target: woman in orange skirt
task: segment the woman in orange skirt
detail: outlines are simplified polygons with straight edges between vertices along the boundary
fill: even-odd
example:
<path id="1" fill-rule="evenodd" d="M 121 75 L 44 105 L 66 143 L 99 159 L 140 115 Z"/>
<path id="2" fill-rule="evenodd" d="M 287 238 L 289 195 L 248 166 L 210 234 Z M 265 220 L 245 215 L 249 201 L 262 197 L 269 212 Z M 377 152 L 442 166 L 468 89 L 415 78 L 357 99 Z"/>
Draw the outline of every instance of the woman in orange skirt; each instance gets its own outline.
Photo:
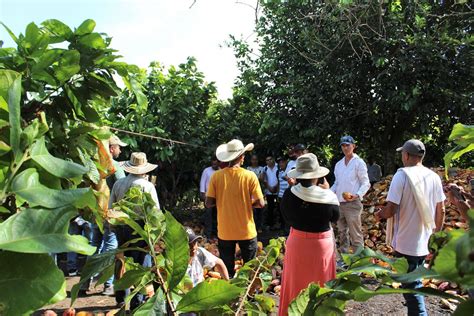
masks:
<path id="1" fill-rule="evenodd" d="M 296 168 L 288 172 L 288 178 L 297 178 L 298 184 L 285 191 L 281 203 L 281 211 L 285 220 L 291 227 L 290 233 L 286 243 L 286 251 L 284 261 L 282 280 L 282 288 L 280 297 L 279 316 L 288 315 L 288 306 L 298 295 L 303 290 L 312 282 L 323 286 L 325 282 L 335 278 L 336 272 L 335 240 L 330 223 L 337 222 L 339 215 L 339 203 L 335 194 L 329 189 L 329 185 L 325 179 L 322 184 L 318 184 L 320 178 L 324 178 L 329 172 L 327 168 L 319 166 L 317 158 L 314 154 L 310 153 L 301 156 L 297 159 Z"/>

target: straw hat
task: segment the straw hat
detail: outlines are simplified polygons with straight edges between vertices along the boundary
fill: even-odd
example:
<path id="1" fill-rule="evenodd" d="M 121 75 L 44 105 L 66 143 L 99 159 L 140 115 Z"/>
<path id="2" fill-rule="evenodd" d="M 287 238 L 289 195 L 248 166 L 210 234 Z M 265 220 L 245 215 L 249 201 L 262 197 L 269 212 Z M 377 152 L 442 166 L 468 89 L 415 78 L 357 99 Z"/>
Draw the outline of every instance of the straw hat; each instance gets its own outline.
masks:
<path id="1" fill-rule="evenodd" d="M 243 143 L 239 140 L 235 139 L 227 143 L 219 146 L 216 151 L 216 155 L 217 159 L 223 162 L 230 162 L 241 156 L 244 152 L 250 151 L 254 148 L 254 144 L 250 143 L 244 147 Z"/>
<path id="2" fill-rule="evenodd" d="M 297 158 L 296 163 L 296 168 L 289 171 L 287 175 L 289 178 L 304 179 L 311 179 L 320 178 L 325 176 L 329 173 L 329 169 L 320 166 L 317 157 L 313 153 L 309 153 L 301 156 Z"/>
<path id="3" fill-rule="evenodd" d="M 109 145 L 119 145 L 121 147 L 125 147 L 129 145 L 125 143 L 120 140 L 116 135 L 112 135 L 109 139 Z"/>
<path id="4" fill-rule="evenodd" d="M 121 167 L 127 172 L 133 174 L 145 174 L 157 168 L 157 164 L 151 164 L 147 162 L 146 154 L 142 152 L 135 152 L 131 154 L 130 159 L 131 160 L 127 161 L 120 162 Z"/>

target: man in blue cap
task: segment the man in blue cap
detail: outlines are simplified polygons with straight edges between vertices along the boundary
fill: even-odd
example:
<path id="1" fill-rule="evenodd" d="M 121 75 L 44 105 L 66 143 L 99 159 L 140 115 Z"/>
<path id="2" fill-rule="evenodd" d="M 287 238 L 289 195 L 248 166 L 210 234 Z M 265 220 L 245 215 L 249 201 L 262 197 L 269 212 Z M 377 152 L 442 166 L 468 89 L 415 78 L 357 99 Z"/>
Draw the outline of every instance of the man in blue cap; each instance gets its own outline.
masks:
<path id="1" fill-rule="evenodd" d="M 364 240 L 361 227 L 361 214 L 363 209 L 362 200 L 364 196 L 370 187 L 366 164 L 354 151 L 356 147 L 355 141 L 353 137 L 348 135 L 341 138 L 340 144 L 344 157 L 336 164 L 334 172 L 335 176 L 335 181 L 331 189 L 337 196 L 340 203 L 340 217 L 337 224 L 339 233 L 340 251 L 345 253 L 349 252 L 349 245 L 354 251 L 359 247 L 364 246 Z"/>

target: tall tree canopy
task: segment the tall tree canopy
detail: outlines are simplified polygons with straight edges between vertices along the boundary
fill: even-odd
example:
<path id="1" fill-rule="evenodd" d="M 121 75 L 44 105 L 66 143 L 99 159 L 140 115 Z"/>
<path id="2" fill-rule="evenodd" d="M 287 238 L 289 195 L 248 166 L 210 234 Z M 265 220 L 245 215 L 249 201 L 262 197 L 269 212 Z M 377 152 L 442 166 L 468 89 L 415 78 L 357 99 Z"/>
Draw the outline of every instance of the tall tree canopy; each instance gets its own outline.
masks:
<path id="1" fill-rule="evenodd" d="M 255 53 L 247 42 L 234 39 L 233 43 L 242 73 L 238 80 L 238 94 L 244 95 L 259 107 L 259 112 L 264 114 L 255 132 L 261 136 L 259 140 L 275 147 L 282 147 L 287 143 L 300 141 L 318 146 L 329 145 L 337 150 L 338 140 L 342 134 L 349 133 L 357 139 L 365 152 L 383 158 L 388 172 L 393 171 L 395 154 L 393 150 L 409 137 L 418 137 L 428 143 L 430 163 L 440 164 L 449 132 L 456 122 L 472 123 L 473 98 L 472 45 L 472 23 L 473 11 L 467 3 L 448 1 L 274 1 L 260 2 L 263 9 L 256 26 L 257 40 L 261 51 Z"/>

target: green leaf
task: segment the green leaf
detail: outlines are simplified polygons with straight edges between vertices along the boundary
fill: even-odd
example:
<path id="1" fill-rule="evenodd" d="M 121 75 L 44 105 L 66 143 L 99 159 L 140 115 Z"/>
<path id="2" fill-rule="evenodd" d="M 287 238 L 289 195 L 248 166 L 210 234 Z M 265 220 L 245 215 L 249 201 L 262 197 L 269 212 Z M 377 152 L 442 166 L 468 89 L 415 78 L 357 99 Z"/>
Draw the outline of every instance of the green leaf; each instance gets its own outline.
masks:
<path id="1" fill-rule="evenodd" d="M 7 144 L 4 142 L 0 140 L 0 156 L 4 156 L 2 155 L 6 154 L 11 151 L 11 147 Z"/>
<path id="2" fill-rule="evenodd" d="M 267 295 L 256 294 L 254 297 L 255 300 L 266 313 L 264 314 L 267 315 L 272 312 L 275 306 L 275 300 L 269 296 Z"/>
<path id="3" fill-rule="evenodd" d="M 474 310 L 474 300 L 472 299 L 470 299 L 463 302 L 459 305 L 458 306 L 452 315 L 453 316 L 471 316 Z"/>
<path id="4" fill-rule="evenodd" d="M 1 25 L 3 26 L 10 36 L 14 41 L 17 44 L 19 44 L 19 40 L 17 36 L 12 32 L 10 28 L 9 28 L 2 22 L 0 22 Z"/>
<path id="5" fill-rule="evenodd" d="M 69 80 L 73 76 L 79 72 L 81 68 L 80 65 L 80 53 L 76 50 L 69 50 L 64 52 L 64 54 L 59 58 L 58 65 L 53 67 L 55 76 L 61 84 L 62 84 Z"/>
<path id="6" fill-rule="evenodd" d="M 460 230 L 454 230 L 449 232 L 450 236 L 450 239 L 446 245 L 440 249 L 440 250 L 434 261 L 433 269 L 440 274 L 442 278 L 449 281 L 458 283 L 463 284 L 463 276 L 461 276 L 458 270 L 456 265 L 457 259 L 457 245 L 458 241 L 465 232 Z"/>
<path id="7" fill-rule="evenodd" d="M 82 284 L 87 281 L 87 282 L 95 275 L 109 268 L 114 265 L 115 261 L 115 257 L 117 253 L 124 251 L 123 249 L 116 249 L 88 257 L 84 266 L 81 272 L 81 277 L 79 282 L 72 287 L 71 292 L 71 306 L 77 298 L 77 295 Z"/>
<path id="8" fill-rule="evenodd" d="M 37 50 L 43 49 L 47 46 L 49 41 L 48 37 L 45 33 L 41 31 L 35 23 L 31 22 L 26 28 L 25 35 L 22 42 L 22 46 L 29 51 L 30 54 Z"/>
<path id="9" fill-rule="evenodd" d="M 72 162 L 60 159 L 53 156 L 49 153 L 46 147 L 44 137 L 43 137 L 36 141 L 32 148 L 31 154 L 31 158 L 43 168 L 51 174 L 61 178 L 72 178 L 80 176 L 84 174 L 88 171 L 85 167 L 79 164 Z"/>
<path id="10" fill-rule="evenodd" d="M 27 142 L 22 144 L 23 148 L 28 147 L 37 139 L 39 138 L 46 133 L 49 129 L 49 128 L 47 124 L 44 112 L 41 112 L 41 113 L 39 118 L 35 118 L 32 123 L 31 123 L 25 128 L 21 134 L 22 140 Z"/>
<path id="11" fill-rule="evenodd" d="M 168 273 L 167 283 L 170 291 L 174 289 L 180 282 L 186 273 L 189 260 L 189 248 L 187 235 L 182 225 L 173 217 L 171 213 L 165 212 L 166 230 L 163 237 L 166 249 L 164 255 L 166 262 L 166 269 Z"/>
<path id="12" fill-rule="evenodd" d="M 18 252 L 31 253 L 50 253 L 73 252 L 89 255 L 94 253 L 95 247 L 89 245 L 88 239 L 80 235 L 68 235 L 69 220 L 78 214 L 74 208 L 61 208 L 49 210 L 43 209 L 34 209 L 28 208 L 17 213 L 10 217 L 4 222 L 0 224 L 0 249 Z"/>
<path id="13" fill-rule="evenodd" d="M 75 34 L 78 35 L 85 35 L 93 32 L 94 29 L 96 25 L 96 23 L 95 21 L 91 19 L 87 19 L 75 30 Z"/>
<path id="14" fill-rule="evenodd" d="M 49 32 L 53 38 L 52 39 L 51 43 L 61 42 L 65 40 L 68 40 L 73 34 L 72 30 L 65 24 L 62 22 L 58 20 L 54 19 L 50 19 L 41 23 L 41 25 L 45 27 Z"/>
<path id="15" fill-rule="evenodd" d="M 27 254 L 5 251 L 0 253 L 0 289 L 0 314 L 6 316 L 28 315 L 33 313 L 38 309 L 46 305 L 58 302 L 66 298 L 66 284 L 63 273 L 58 268 L 51 257 L 46 254 Z"/>
<path id="16" fill-rule="evenodd" d="M 83 36 L 79 39 L 79 43 L 87 47 L 95 49 L 105 49 L 107 46 L 102 37 L 99 33 L 92 33 Z"/>
<path id="17" fill-rule="evenodd" d="M 133 316 L 164 316 L 168 315 L 166 307 L 166 298 L 161 288 L 159 288 L 156 294 L 151 298 L 144 304 L 140 306 L 140 308 L 134 311 Z"/>
<path id="18" fill-rule="evenodd" d="M 147 98 L 143 92 L 143 88 L 141 84 L 135 78 L 131 77 L 129 80 L 129 88 L 133 93 L 135 96 L 137 100 L 138 105 L 140 106 L 140 110 L 146 112 L 146 111 L 148 107 L 148 102 Z"/>
<path id="19" fill-rule="evenodd" d="M 145 275 L 146 274 L 150 272 L 144 269 L 135 269 L 133 270 L 126 271 L 124 275 L 119 279 L 114 281 L 114 289 L 119 290 L 124 290 L 131 287 L 133 285 L 138 284 Z"/>
<path id="20" fill-rule="evenodd" d="M 20 142 L 21 129 L 20 122 L 20 112 L 21 84 L 21 76 L 19 73 L 9 70 L 0 70 L 0 97 L 7 101 L 9 114 L 10 134 L 10 145 L 16 158 L 17 158 L 21 155 Z"/>
<path id="21" fill-rule="evenodd" d="M 96 206 L 96 201 L 92 191 L 90 188 L 86 188 L 65 190 L 54 190 L 42 185 L 39 181 L 39 175 L 34 168 L 29 168 L 17 175 L 12 182 L 11 189 L 14 193 L 20 196 L 31 204 L 38 205 L 48 208 L 57 208 L 69 205 L 73 205 L 77 207 L 83 207 L 88 206 L 92 208 Z"/>
<path id="22" fill-rule="evenodd" d="M 177 305 L 176 309 L 181 312 L 196 312 L 208 310 L 227 303 L 239 296 L 241 292 L 240 288 L 223 280 L 218 280 L 211 282 L 201 282 L 183 297 L 181 301 Z"/>
<path id="23" fill-rule="evenodd" d="M 403 274 L 392 274 L 391 277 L 394 280 L 401 283 L 410 283 L 423 278 L 429 279 L 430 278 L 438 278 L 440 274 L 433 270 L 428 269 L 423 266 L 421 266 L 409 273 Z"/>

